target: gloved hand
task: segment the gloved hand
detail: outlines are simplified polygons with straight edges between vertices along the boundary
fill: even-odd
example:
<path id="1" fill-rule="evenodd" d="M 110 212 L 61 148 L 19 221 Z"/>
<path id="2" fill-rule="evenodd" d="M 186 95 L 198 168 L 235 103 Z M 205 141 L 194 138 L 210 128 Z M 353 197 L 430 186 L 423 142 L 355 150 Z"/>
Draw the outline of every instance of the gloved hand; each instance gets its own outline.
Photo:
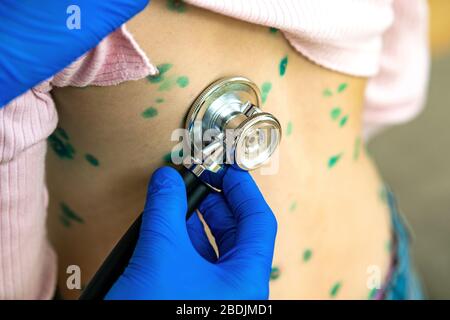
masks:
<path id="1" fill-rule="evenodd" d="M 211 230 L 218 246 L 219 256 L 218 258 L 208 241 L 203 227 L 196 213 L 186 223 L 185 218 L 187 205 L 185 187 L 179 174 L 174 168 L 164 167 L 154 173 L 149 186 L 140 235 L 135 251 L 127 268 L 106 296 L 107 299 L 268 299 L 269 281 L 277 224 L 273 214 L 250 175 L 246 172 L 229 168 L 223 179 L 223 194 L 216 193 L 208 195 L 199 208 Z"/>
<path id="2" fill-rule="evenodd" d="M 0 0 L 0 108 L 16 97 L 58 72 L 95 46 L 106 36 L 128 20 L 146 6 L 149 0 L 112 0 L 104 1 L 82 0 Z M 79 8 L 79 19 L 77 10 L 73 5 Z M 76 28 L 79 20 L 80 21 L 79 29 Z"/>

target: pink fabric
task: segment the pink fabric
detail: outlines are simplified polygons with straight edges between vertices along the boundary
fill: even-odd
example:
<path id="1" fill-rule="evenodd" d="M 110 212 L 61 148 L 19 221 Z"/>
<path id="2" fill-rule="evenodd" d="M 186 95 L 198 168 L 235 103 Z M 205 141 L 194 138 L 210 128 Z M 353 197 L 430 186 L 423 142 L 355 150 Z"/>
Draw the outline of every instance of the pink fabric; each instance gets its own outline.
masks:
<path id="1" fill-rule="evenodd" d="M 48 197 L 44 177 L 45 168 L 46 138 L 57 128 L 58 116 L 50 92 L 52 86 L 114 85 L 127 80 L 139 79 L 157 72 L 156 68 L 151 64 L 125 29 L 121 28 L 106 38 L 93 50 L 53 77 L 16 99 L 0 110 L 0 299 L 48 299 L 52 297 L 56 286 L 56 257 L 47 240 L 46 229 L 46 216 Z"/>
<path id="2" fill-rule="evenodd" d="M 386 125 L 408 121 L 421 111 L 426 94 L 429 69 L 428 42 L 428 15 L 427 4 L 424 0 L 266 0 L 184 0 L 188 3 L 253 23 L 279 28 L 295 49 L 314 62 L 329 69 L 357 76 L 371 77 L 367 87 L 364 115 L 364 135 L 366 140 Z"/>
<path id="3" fill-rule="evenodd" d="M 189 0 L 188 3 L 253 23 L 279 28 L 295 49 L 312 61 L 327 68 L 352 75 L 370 77 L 367 92 L 364 119 L 366 136 L 385 124 L 408 120 L 420 111 L 425 94 L 428 71 L 427 30 L 427 10 L 425 0 Z M 0 299 L 24 298 L 37 299 L 47 299 L 52 297 L 56 279 L 56 258 L 47 241 L 45 223 L 48 196 L 44 178 L 46 139 L 56 127 L 59 118 L 49 92 L 53 86 L 113 85 L 125 81 L 139 79 L 158 72 L 123 26 L 102 41 L 96 48 L 50 79 L 29 91 L 0 110 Z"/>
<path id="4" fill-rule="evenodd" d="M 430 63 L 428 47 L 428 13 L 426 1 L 394 0 L 393 7 L 395 14 L 395 19 L 392 25 L 383 36 L 383 50 L 380 59 L 379 72 L 369 81 L 366 92 L 366 103 L 364 111 L 364 131 L 366 137 L 370 137 L 387 125 L 398 124 L 411 120 L 422 110 L 426 97 Z"/>

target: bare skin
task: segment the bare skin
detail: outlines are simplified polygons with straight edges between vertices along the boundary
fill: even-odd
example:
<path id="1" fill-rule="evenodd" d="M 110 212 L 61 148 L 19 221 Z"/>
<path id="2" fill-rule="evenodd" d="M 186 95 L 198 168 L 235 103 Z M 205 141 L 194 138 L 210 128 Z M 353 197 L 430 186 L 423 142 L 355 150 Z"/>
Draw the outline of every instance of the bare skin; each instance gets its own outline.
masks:
<path id="1" fill-rule="evenodd" d="M 59 256 L 59 290 L 65 298 L 77 298 L 79 291 L 66 289 L 66 266 L 73 264 L 81 266 L 83 285 L 87 282 L 116 242 L 142 210 L 148 178 L 156 168 L 165 164 L 163 159 L 176 143 L 169 140 L 173 129 L 183 127 L 183 120 L 192 101 L 211 82 L 223 76 L 240 75 L 250 78 L 262 88 L 265 82 L 272 83 L 263 108 L 277 117 L 283 126 L 279 171 L 272 175 L 261 175 L 260 171 L 252 173 L 278 219 L 279 226 L 274 261 L 274 273 L 271 288 L 271 299 L 366 299 L 371 291 L 367 286 L 368 267 L 377 266 L 384 280 L 391 259 L 385 245 L 391 239 L 389 210 L 378 194 L 382 183 L 359 138 L 362 126 L 361 117 L 366 79 L 352 77 L 327 70 L 309 61 L 292 48 L 280 32 L 271 32 L 268 28 L 250 24 L 186 5 L 184 12 L 168 9 L 165 1 L 154 0 L 150 6 L 126 25 L 154 65 L 169 63 L 173 66 L 163 76 L 171 81 L 185 75 L 190 81 L 184 88 L 174 84 L 168 89 L 145 79 L 127 82 L 111 87 L 65 88 L 53 91 L 60 118 L 59 126 L 64 129 L 75 151 L 73 159 L 61 158 L 50 147 L 47 158 L 48 185 L 50 194 L 49 217 L 49 233 Z M 62 202 L 83 220 L 78 221 L 66 216 L 61 224 Z M 88 153 L 98 159 L 98 166 L 93 165 L 83 157 Z M 280 61 L 287 56 L 288 60 L 284 75 L 280 71 Z M 151 106 L 156 110 L 147 111 L 146 118 L 140 114 Z"/>

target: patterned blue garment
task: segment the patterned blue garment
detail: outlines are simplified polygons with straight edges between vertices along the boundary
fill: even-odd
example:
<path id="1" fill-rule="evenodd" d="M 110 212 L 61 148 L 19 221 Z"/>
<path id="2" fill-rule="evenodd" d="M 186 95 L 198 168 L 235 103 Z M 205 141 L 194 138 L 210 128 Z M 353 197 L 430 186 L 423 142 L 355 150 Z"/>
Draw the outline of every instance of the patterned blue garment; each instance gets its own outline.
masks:
<path id="1" fill-rule="evenodd" d="M 388 300 L 419 300 L 424 299 L 421 283 L 415 271 L 411 260 L 410 249 L 411 236 L 406 224 L 404 218 L 399 211 L 397 205 L 394 195 L 387 189 L 386 194 L 391 213 L 394 233 L 394 264 L 390 279 L 383 293 L 383 299 Z"/>

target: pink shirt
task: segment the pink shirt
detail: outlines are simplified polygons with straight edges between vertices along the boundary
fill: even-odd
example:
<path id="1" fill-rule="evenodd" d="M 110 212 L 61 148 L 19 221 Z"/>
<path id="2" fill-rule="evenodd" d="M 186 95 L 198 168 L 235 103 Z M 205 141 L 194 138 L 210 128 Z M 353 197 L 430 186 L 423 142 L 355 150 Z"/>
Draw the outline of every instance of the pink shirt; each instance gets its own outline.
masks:
<path id="1" fill-rule="evenodd" d="M 429 65 L 427 38 L 427 9 L 426 0 L 208 0 L 186 0 L 185 2 L 243 20 L 280 29 L 295 49 L 312 61 L 327 68 L 352 75 L 369 77 L 364 112 L 364 132 L 366 137 L 383 126 L 409 120 L 421 110 L 425 96 Z M 48 198 L 44 175 L 45 167 L 46 138 L 55 130 L 58 120 L 58 115 L 49 92 L 53 86 L 85 86 L 89 85 L 108 86 L 158 73 L 156 68 L 123 26 L 103 40 L 98 46 L 53 77 L 25 93 L 0 110 L 0 299 L 47 299 L 52 297 L 56 280 L 56 257 L 47 240 L 46 231 L 46 214 Z"/>

